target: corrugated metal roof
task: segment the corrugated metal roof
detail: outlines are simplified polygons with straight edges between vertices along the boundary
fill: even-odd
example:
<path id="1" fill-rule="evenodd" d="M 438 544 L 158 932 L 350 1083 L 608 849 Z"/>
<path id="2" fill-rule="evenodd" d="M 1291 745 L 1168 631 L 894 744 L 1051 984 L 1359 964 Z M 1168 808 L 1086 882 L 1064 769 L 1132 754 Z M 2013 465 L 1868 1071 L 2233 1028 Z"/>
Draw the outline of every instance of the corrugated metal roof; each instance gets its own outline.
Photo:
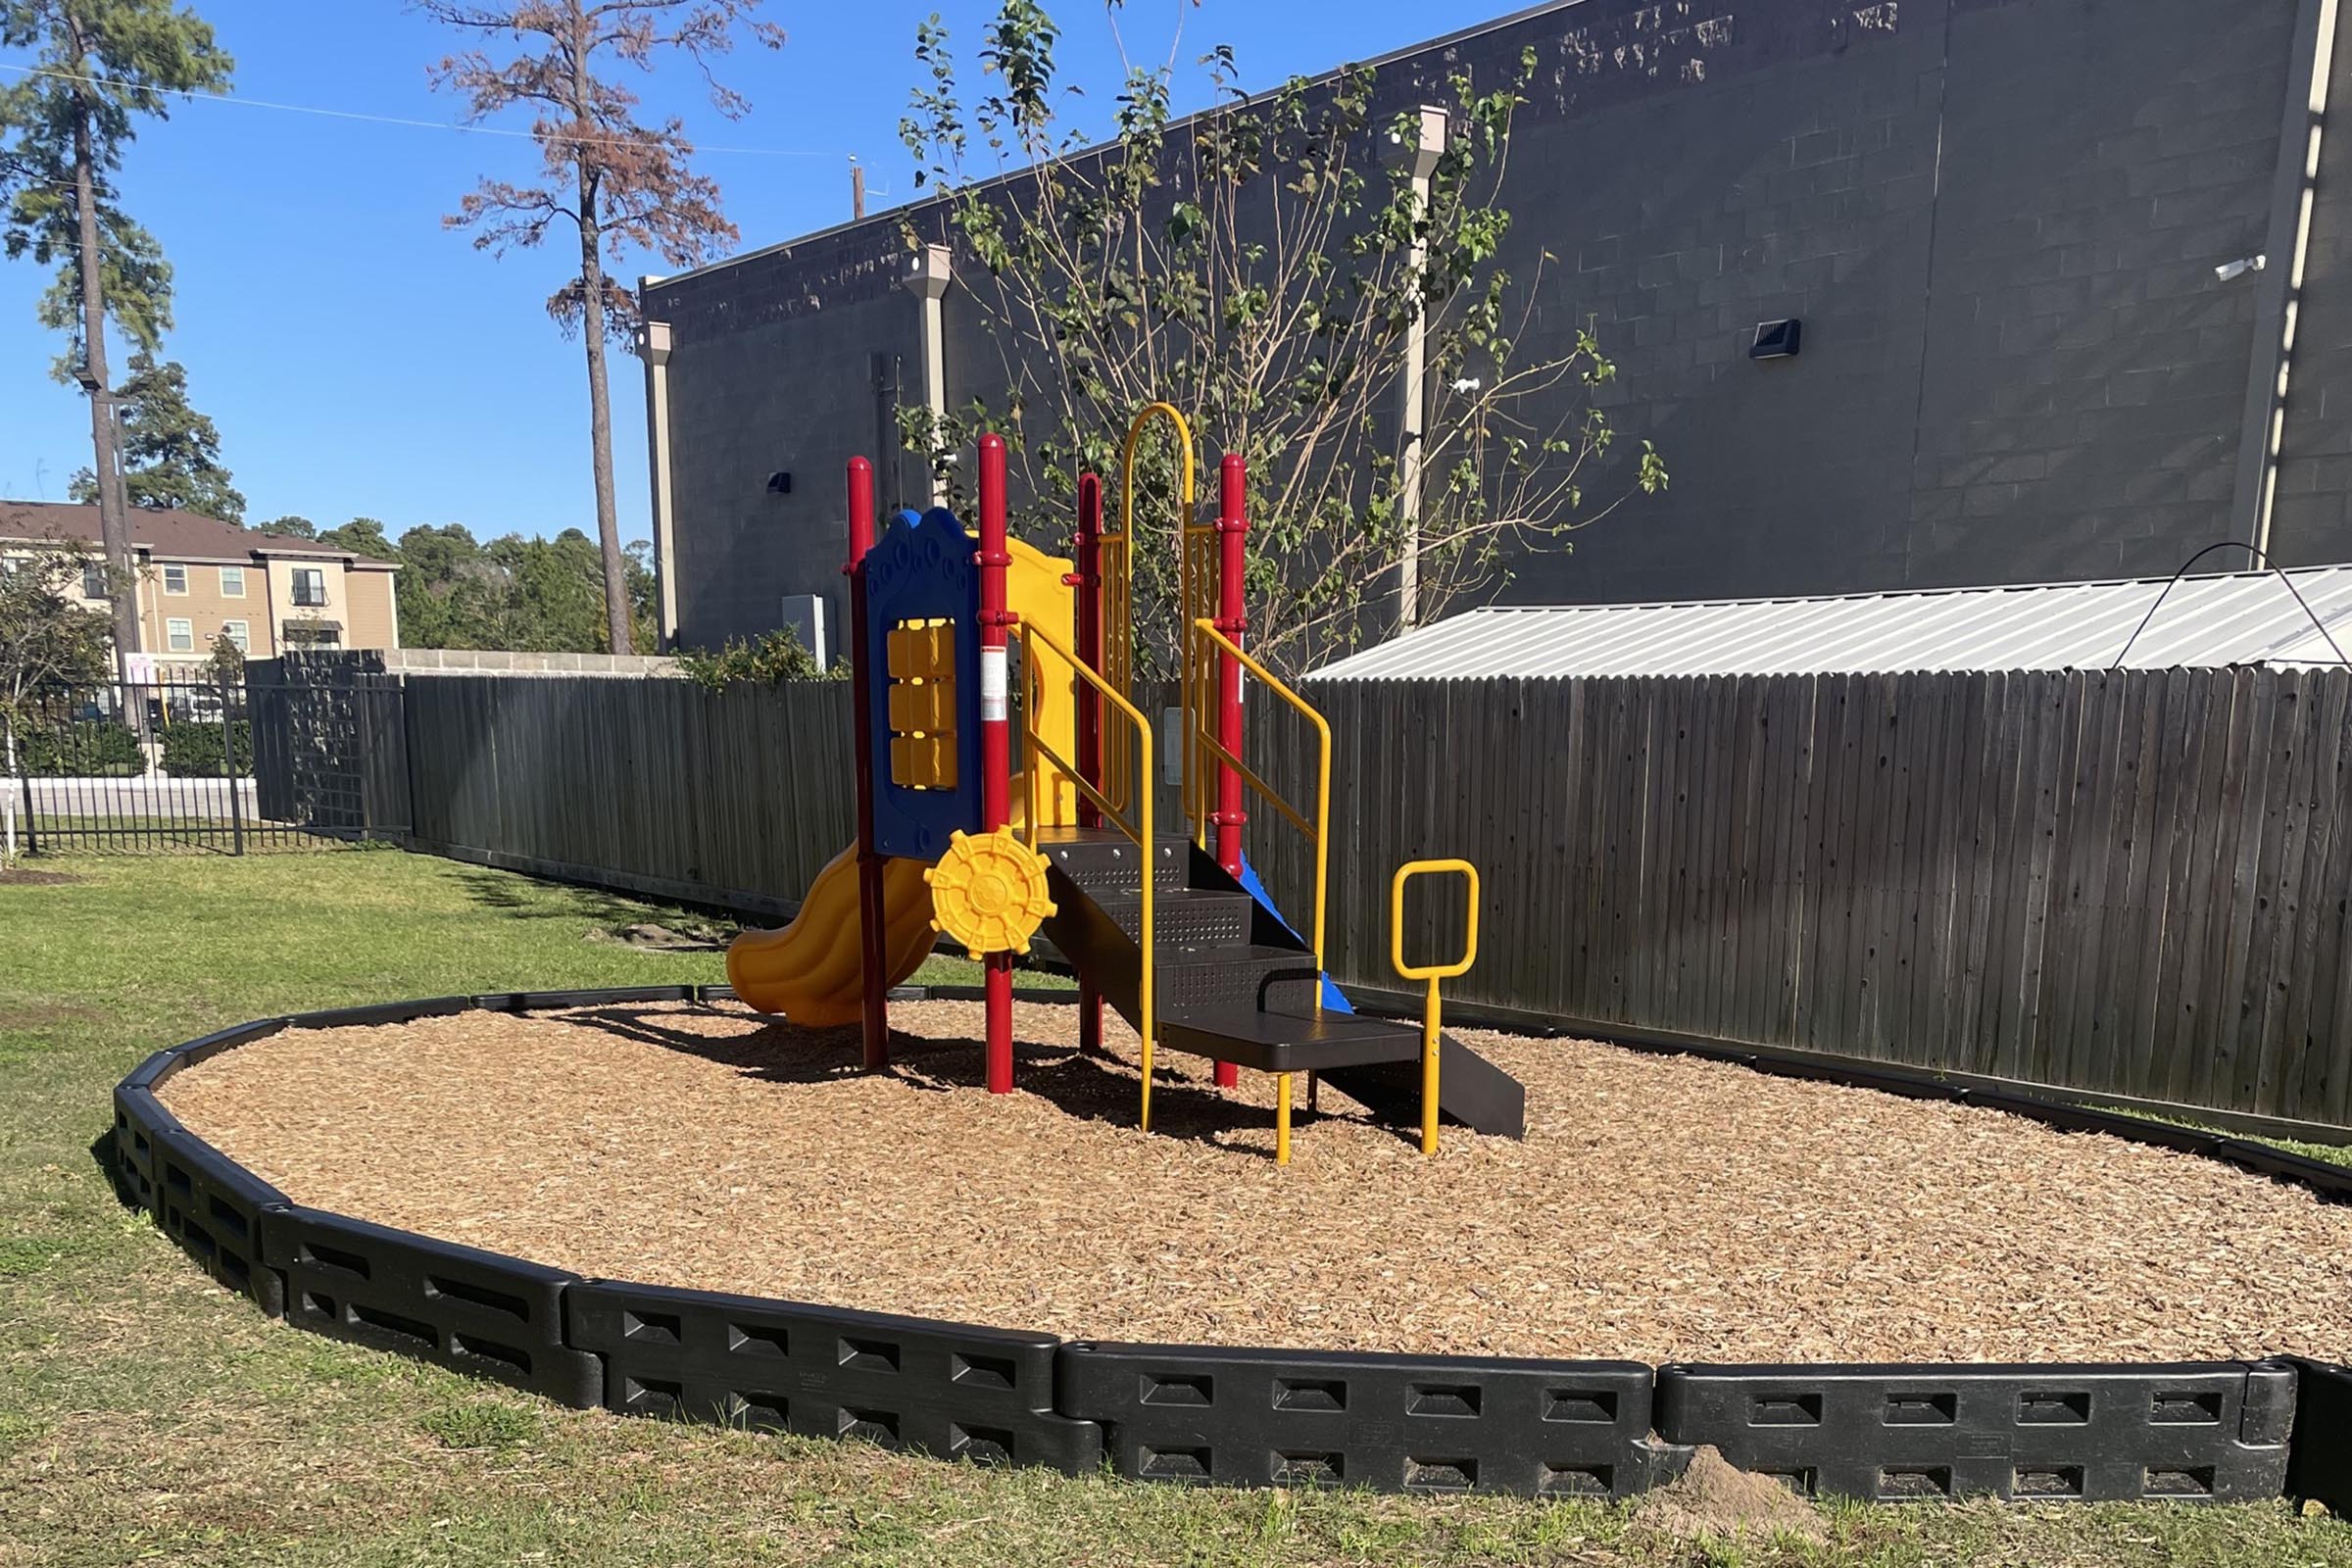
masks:
<path id="1" fill-rule="evenodd" d="M 2170 579 L 2082 582 L 1808 598 L 1629 605 L 1490 608 L 1469 612 L 1326 665 L 1307 680 L 1860 672 L 2109 667 L 2130 645 L 2127 667 L 2338 663 L 2352 644 L 2352 564 L 2285 571 L 2220 574 Z M 2134 642 L 2132 636 L 2162 596 L 2163 605 Z"/>

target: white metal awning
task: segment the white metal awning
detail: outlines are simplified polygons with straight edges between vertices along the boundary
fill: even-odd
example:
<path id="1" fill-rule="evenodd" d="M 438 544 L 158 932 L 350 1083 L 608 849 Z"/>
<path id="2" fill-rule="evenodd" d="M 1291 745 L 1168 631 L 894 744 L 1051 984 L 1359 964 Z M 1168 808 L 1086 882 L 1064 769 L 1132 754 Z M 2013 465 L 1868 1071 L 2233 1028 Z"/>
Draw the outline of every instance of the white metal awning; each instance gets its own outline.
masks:
<path id="1" fill-rule="evenodd" d="M 2283 571 L 1803 598 L 1624 605 L 1489 608 L 1466 612 L 1329 664 L 1305 678 L 1313 680 L 1870 672 L 2073 668 L 2206 666 L 2337 664 L 2352 648 L 2352 564 Z"/>

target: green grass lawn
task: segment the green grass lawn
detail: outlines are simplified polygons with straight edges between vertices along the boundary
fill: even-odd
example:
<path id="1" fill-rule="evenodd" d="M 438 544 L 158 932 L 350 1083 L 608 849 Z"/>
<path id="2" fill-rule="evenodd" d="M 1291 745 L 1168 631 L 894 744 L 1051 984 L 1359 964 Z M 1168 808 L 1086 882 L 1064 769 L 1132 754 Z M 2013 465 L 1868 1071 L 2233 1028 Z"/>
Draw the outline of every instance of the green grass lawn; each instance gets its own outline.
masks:
<path id="1" fill-rule="evenodd" d="M 2274 1505 L 2215 1509 L 1930 1507 L 1826 1509 L 1827 1544 L 1785 1539 L 1673 1541 L 1626 1507 L 1173 1489 L 1030 1472 L 986 1472 L 874 1449 L 585 1414 L 272 1324 L 214 1286 L 144 1218 L 119 1208 L 90 1149 L 108 1127 L 110 1086 L 154 1048 L 270 1011 L 484 990 L 719 980 L 718 954 L 655 955 L 593 938 L 622 923 L 678 919 L 674 911 L 391 851 L 311 856 L 42 861 L 85 879 L 68 886 L 0 885 L 0 1565 L 769 1564 L 1397 1564 L 1763 1565 L 1782 1564 L 2352 1564 L 2352 1529 Z M 969 979 L 971 965 L 937 959 L 925 979 Z"/>

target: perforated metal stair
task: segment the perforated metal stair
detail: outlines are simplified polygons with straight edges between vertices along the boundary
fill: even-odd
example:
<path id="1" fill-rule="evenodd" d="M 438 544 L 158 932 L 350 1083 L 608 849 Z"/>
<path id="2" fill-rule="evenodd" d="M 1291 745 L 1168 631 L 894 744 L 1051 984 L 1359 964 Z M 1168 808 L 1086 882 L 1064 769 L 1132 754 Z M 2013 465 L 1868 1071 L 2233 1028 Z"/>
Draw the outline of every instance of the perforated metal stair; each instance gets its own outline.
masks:
<path id="1" fill-rule="evenodd" d="M 1419 1125 L 1419 1026 L 1320 1008 L 1321 975 L 1310 949 L 1188 839 L 1170 837 L 1151 848 L 1158 1045 L 1268 1072 L 1310 1072 L 1393 1125 Z M 1057 911 L 1043 932 L 1119 1013 L 1134 1025 L 1140 1012 L 1142 851 L 1115 829 L 1047 828 L 1038 839 Z M 1524 1137 L 1524 1090 L 1518 1082 L 1449 1036 L 1442 1040 L 1440 1103 L 1443 1115 L 1479 1132 Z"/>

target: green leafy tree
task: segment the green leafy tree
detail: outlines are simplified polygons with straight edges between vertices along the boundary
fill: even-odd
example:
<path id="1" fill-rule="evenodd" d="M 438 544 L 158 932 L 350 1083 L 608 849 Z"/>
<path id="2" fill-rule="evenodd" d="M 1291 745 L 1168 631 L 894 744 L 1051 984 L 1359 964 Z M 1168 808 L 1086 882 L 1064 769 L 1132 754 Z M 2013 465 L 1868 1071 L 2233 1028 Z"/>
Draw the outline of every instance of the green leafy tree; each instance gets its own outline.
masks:
<path id="1" fill-rule="evenodd" d="M 639 97 L 620 80 L 619 70 L 650 71 L 662 55 L 679 56 L 703 73 L 713 108 L 731 120 L 749 111 L 749 101 L 711 76 L 712 62 L 733 48 L 739 28 L 769 48 L 782 46 L 782 29 L 758 19 L 760 0 L 418 0 L 423 13 L 465 34 L 513 42 L 519 52 L 500 62 L 475 49 L 449 56 L 434 70 L 435 84 L 465 96 L 472 122 L 517 108 L 528 110 L 542 157 L 542 179 L 534 186 L 485 178 L 446 222 L 473 230 L 475 246 L 502 255 L 511 247 L 534 248 L 566 223 L 576 239 L 579 271 L 547 302 L 551 316 L 584 341 L 590 399 L 591 450 L 609 646 L 616 653 L 632 651 L 627 576 L 615 506 L 606 351 L 608 337 L 625 342 L 638 321 L 634 298 L 606 269 L 633 252 L 654 252 L 674 268 L 695 267 L 739 236 L 720 209 L 718 184 L 689 168 L 693 147 L 677 118 L 649 125 L 638 119 Z"/>
<path id="2" fill-rule="evenodd" d="M 214 420 L 194 410 L 188 399 L 185 368 L 177 362 L 158 362 L 143 348 L 130 356 L 130 377 L 118 389 L 126 497 L 134 508 L 183 510 L 241 526 L 246 499 L 233 486 L 231 473 L 220 461 L 220 436 Z M 74 501 L 89 505 L 101 499 L 95 472 L 84 468 L 74 475 L 69 490 Z"/>
<path id="3" fill-rule="evenodd" d="M 57 280 L 37 306 L 41 322 L 68 335 L 54 373 L 88 390 L 104 552 L 111 571 L 126 580 L 133 567 L 126 497 L 118 478 L 106 333 L 109 318 L 139 348 L 154 355 L 171 320 L 171 270 L 155 238 L 121 207 L 115 180 L 139 117 L 167 118 L 169 94 L 225 89 L 234 62 L 216 44 L 211 25 L 171 0 L 0 0 L 0 47 L 33 51 L 34 69 L 0 88 L 0 250 L 57 270 Z M 139 624 L 130 594 L 114 601 L 114 637 L 118 658 L 139 648 Z"/>
<path id="4" fill-rule="evenodd" d="M 411 528 L 402 535 L 392 557 L 403 564 L 398 586 L 404 644 L 418 648 L 465 648 L 558 652 L 610 652 L 600 550 L 580 529 L 566 529 L 550 540 L 510 533 L 482 544 L 462 524 Z M 653 578 L 639 551 L 627 558 L 632 617 L 642 638 L 653 626 Z"/>
<path id="5" fill-rule="evenodd" d="M 735 684 L 772 685 L 788 680 L 838 679 L 848 677 L 848 665 L 837 662 L 830 669 L 820 668 L 811 653 L 802 644 L 792 627 L 776 628 L 753 640 L 730 639 L 718 650 L 696 648 L 681 650 L 678 655 L 679 669 L 689 678 L 713 691 Z"/>
<path id="6" fill-rule="evenodd" d="M 242 684 L 247 660 L 245 650 L 239 647 L 224 630 L 217 635 L 211 648 L 207 667 L 215 680 L 226 684 Z"/>
<path id="7" fill-rule="evenodd" d="M 303 539 L 315 539 L 318 535 L 316 525 L 310 518 L 297 514 L 286 514 L 263 525 L 260 531 L 283 537 Z"/>
<path id="8" fill-rule="evenodd" d="M 578 529 L 566 529 L 550 540 L 512 534 L 490 542 L 484 553 L 505 573 L 510 586 L 504 632 L 495 647 L 533 651 L 614 651 L 608 641 L 607 607 L 603 588 L 601 556 L 596 544 Z"/>
<path id="9" fill-rule="evenodd" d="M 42 705 L 50 687 L 103 682 L 111 668 L 111 639 L 108 615 L 81 603 L 78 594 L 93 557 L 82 547 L 69 544 L 43 544 L 13 555 L 0 570 L 0 757 L 9 777 L 23 768 L 27 735 L 43 722 Z M 5 825 L 0 830 L 0 859 L 13 859 L 16 850 L 16 791 L 0 791 Z M 46 714 L 54 722 L 71 723 L 71 714 Z"/>
<path id="10" fill-rule="evenodd" d="M 998 346 L 1003 391 L 936 420 L 921 407 L 902 416 L 905 440 L 954 482 L 945 461 L 986 427 L 1005 435 L 1020 470 L 1014 497 L 1031 531 L 1060 536 L 1082 469 L 1116 478 L 1120 441 L 1133 415 L 1157 399 L 1186 411 L 1203 456 L 1237 452 L 1248 461 L 1252 649 L 1282 668 L 1308 665 L 1381 626 L 1428 620 L 1452 598 L 1504 574 L 1512 550 L 1563 539 L 1635 492 L 1663 488 L 1667 471 L 1647 443 L 1606 478 L 1612 497 L 1592 497 L 1617 435 L 1598 404 L 1616 369 L 1590 332 L 1528 349 L 1536 299 L 1557 286 L 1497 264 L 1513 218 L 1496 200 L 1532 51 L 1514 80 L 1479 82 L 1458 73 L 1435 94 L 1446 133 L 1432 139 L 1415 101 L 1428 87 L 1386 84 L 1367 67 L 1248 97 L 1238 87 L 1234 51 L 1220 45 L 1199 61 L 1217 107 L 1184 123 L 1170 116 L 1171 69 L 1135 67 L 1117 87 L 1114 138 L 1091 150 L 1063 115 L 1080 90 L 1060 79 L 1055 23 L 1035 0 L 1003 0 L 979 55 L 988 88 L 966 105 L 947 33 L 935 18 L 919 29 L 916 54 L 930 80 L 914 92 L 901 133 L 939 204 L 908 213 L 906 242 L 950 239 L 969 262 L 959 272 Z M 1138 456 L 1139 528 L 1132 555 L 1139 659 L 1164 667 L 1174 652 L 1173 446 L 1158 429 Z M 1423 387 L 1417 421 L 1406 416 L 1405 388 Z"/>
<path id="11" fill-rule="evenodd" d="M 371 559 L 390 562 L 402 560 L 400 550 L 387 536 L 384 524 L 376 518 L 363 516 L 315 535 L 319 543 Z"/>

